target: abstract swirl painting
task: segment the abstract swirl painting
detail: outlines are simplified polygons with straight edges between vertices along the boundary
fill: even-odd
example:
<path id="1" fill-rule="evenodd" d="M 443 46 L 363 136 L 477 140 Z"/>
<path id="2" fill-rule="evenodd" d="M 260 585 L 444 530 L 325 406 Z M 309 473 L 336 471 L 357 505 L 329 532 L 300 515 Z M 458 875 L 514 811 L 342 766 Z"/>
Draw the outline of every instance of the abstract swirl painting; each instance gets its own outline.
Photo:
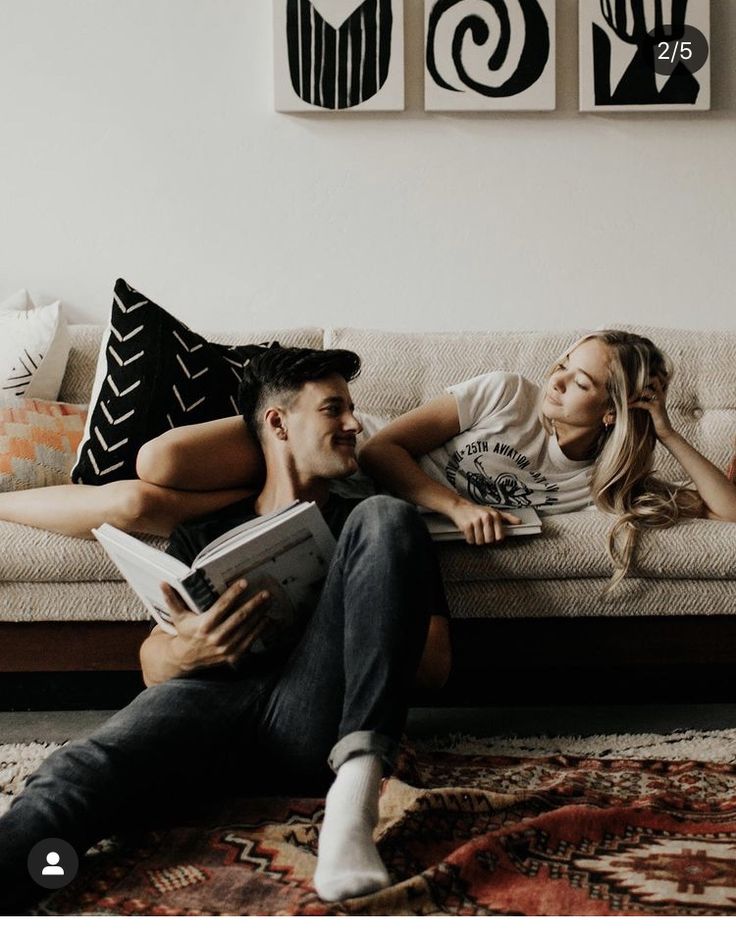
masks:
<path id="1" fill-rule="evenodd" d="M 710 0 L 579 0 L 580 74 L 580 111 L 649 111 L 710 110 Z"/>
<path id="2" fill-rule="evenodd" d="M 555 109 L 555 0 L 425 0 L 425 111 L 551 110 Z"/>
<path id="3" fill-rule="evenodd" d="M 403 0 L 273 0 L 274 16 L 274 65 L 276 110 L 284 112 L 371 110 L 404 110 Z"/>

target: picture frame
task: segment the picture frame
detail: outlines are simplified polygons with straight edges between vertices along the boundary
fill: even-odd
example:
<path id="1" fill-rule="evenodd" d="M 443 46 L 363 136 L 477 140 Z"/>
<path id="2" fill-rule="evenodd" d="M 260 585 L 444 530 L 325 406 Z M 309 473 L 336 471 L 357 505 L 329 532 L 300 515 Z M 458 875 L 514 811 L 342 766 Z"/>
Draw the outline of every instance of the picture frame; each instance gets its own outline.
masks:
<path id="1" fill-rule="evenodd" d="M 631 112 L 703 111 L 710 109 L 710 0 L 627 0 L 623 4 L 611 0 L 579 0 L 579 107 L 582 112 L 616 111 Z"/>
<path id="2" fill-rule="evenodd" d="M 556 67 L 555 63 L 556 21 L 555 0 L 435 0 L 425 0 L 425 111 L 548 111 L 556 108 Z"/>
<path id="3" fill-rule="evenodd" d="M 405 107 L 404 84 L 404 19 L 403 0 L 273 0 L 274 70 L 275 109 L 280 112 L 305 113 L 309 112 L 402 111 Z"/>

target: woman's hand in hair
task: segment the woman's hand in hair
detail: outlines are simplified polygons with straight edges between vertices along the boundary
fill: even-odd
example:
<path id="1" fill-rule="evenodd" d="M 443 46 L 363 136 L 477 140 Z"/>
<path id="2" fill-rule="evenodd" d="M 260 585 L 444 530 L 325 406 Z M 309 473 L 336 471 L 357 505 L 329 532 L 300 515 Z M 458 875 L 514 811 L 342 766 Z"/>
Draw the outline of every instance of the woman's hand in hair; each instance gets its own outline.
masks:
<path id="1" fill-rule="evenodd" d="M 504 512 L 465 501 L 461 501 L 451 508 L 448 515 L 464 535 L 467 543 L 479 545 L 496 543 L 502 541 L 505 536 L 505 524 L 521 524 L 521 519 L 517 516 L 510 512 Z"/>
<path id="2" fill-rule="evenodd" d="M 670 421 L 666 406 L 666 399 L 668 386 L 665 380 L 659 376 L 654 376 L 639 399 L 630 403 L 630 408 L 640 408 L 649 412 L 658 440 L 663 442 L 673 434 L 674 430 Z"/>
<path id="3" fill-rule="evenodd" d="M 666 410 L 666 398 L 667 382 L 660 377 L 655 377 L 645 391 L 646 397 L 630 404 L 631 408 L 642 408 L 649 411 L 658 439 L 675 458 L 693 482 L 702 501 L 702 508 L 700 517 L 736 523 L 736 487 L 717 466 L 705 457 L 671 426 Z M 693 512 L 683 512 L 688 518 Z"/>

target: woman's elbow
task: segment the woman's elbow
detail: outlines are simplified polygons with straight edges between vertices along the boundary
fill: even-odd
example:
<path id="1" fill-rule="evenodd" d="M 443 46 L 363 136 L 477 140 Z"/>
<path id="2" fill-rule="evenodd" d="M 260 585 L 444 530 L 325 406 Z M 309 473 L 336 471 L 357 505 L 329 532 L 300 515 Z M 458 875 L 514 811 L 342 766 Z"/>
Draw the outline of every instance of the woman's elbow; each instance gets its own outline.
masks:
<path id="1" fill-rule="evenodd" d="M 723 522 L 732 523 L 736 523 L 736 507 L 734 508 L 727 508 L 718 512 L 714 512 L 709 510 L 706 510 L 703 516 L 708 519 Z"/>

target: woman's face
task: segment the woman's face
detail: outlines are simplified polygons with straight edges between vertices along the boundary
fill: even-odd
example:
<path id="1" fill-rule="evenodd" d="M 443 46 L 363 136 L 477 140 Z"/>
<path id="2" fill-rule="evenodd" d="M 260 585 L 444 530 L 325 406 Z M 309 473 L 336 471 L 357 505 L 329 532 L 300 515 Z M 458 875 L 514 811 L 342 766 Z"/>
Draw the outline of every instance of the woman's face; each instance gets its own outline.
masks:
<path id="1" fill-rule="evenodd" d="M 590 338 L 578 346 L 560 362 L 548 380 L 542 407 L 543 414 L 557 425 L 584 428 L 602 427 L 604 415 L 612 409 L 606 386 L 609 369 L 609 351 L 606 345 L 596 338 Z"/>

